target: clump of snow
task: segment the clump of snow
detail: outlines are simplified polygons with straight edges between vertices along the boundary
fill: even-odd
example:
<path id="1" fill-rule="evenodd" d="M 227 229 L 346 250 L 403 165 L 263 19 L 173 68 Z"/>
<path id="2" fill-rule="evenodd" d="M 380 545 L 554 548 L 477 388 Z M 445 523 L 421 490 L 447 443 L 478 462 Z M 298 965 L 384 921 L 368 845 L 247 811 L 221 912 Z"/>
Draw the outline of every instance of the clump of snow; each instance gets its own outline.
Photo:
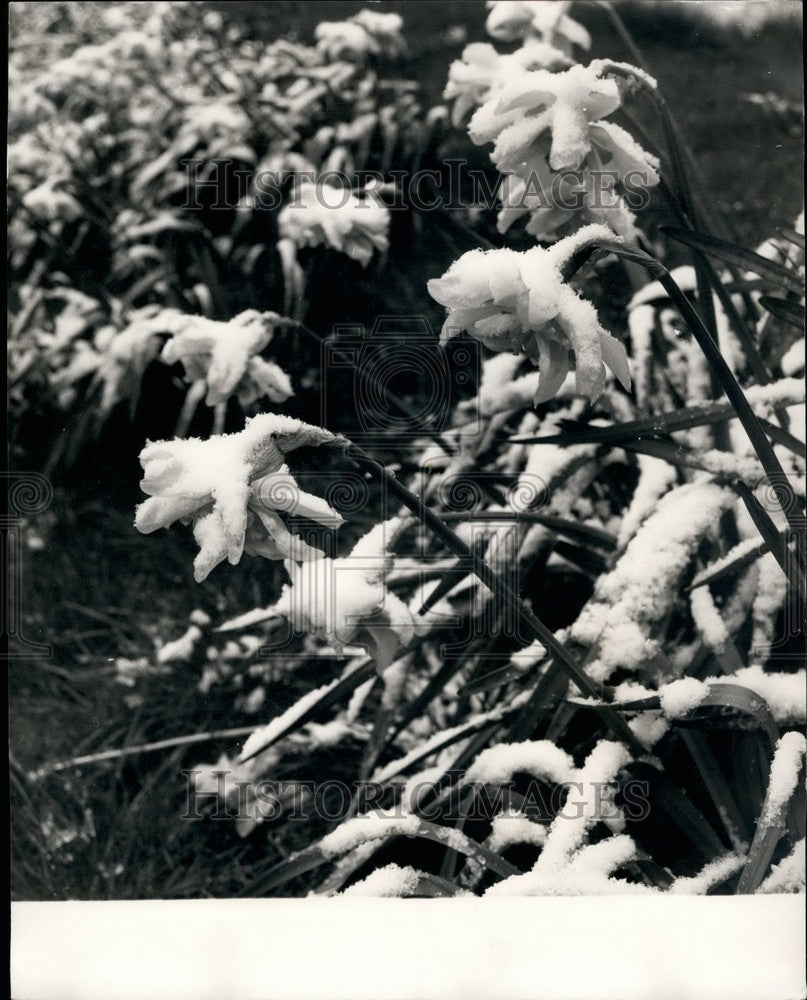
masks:
<path id="1" fill-rule="evenodd" d="M 566 803 L 551 825 L 542 851 L 536 863 L 529 872 L 508 878 L 490 888 L 486 894 L 492 896 L 525 895 L 590 895 L 653 891 L 646 887 L 611 878 L 611 873 L 636 856 L 636 846 L 630 837 L 623 835 L 615 836 L 593 845 L 583 846 L 588 831 L 600 817 L 603 808 L 594 791 L 613 783 L 619 771 L 630 759 L 623 745 L 608 741 L 600 741 L 590 753 L 582 768 L 573 773 Z"/>
<path id="2" fill-rule="evenodd" d="M 708 694 L 709 689 L 708 684 L 695 678 L 685 677 L 668 683 L 661 686 L 658 692 L 663 713 L 668 719 L 679 718 L 698 706 Z"/>
<path id="3" fill-rule="evenodd" d="M 712 474 L 720 477 L 741 480 L 753 486 L 757 485 L 764 476 L 764 471 L 762 465 L 756 457 L 751 455 L 740 455 L 716 449 L 700 450 L 696 460 L 699 465 Z"/>
<path id="4" fill-rule="evenodd" d="M 805 854 L 805 839 L 803 838 L 797 842 L 789 855 L 771 869 L 770 873 L 756 891 L 763 894 L 774 893 L 790 893 L 805 892 L 805 869 L 807 865 L 807 860 Z"/>
<path id="5" fill-rule="evenodd" d="M 806 389 L 804 380 L 796 378 L 785 378 L 778 381 L 764 385 L 754 386 L 745 390 L 748 400 L 759 414 L 765 416 L 772 408 L 786 407 L 805 402 Z"/>
<path id="6" fill-rule="evenodd" d="M 376 841 L 400 835 L 411 837 L 417 836 L 421 828 L 421 821 L 415 815 L 399 816 L 389 813 L 377 812 L 352 818 L 344 822 L 320 841 L 318 847 L 326 858 L 333 858 L 357 847 L 369 841 Z"/>
<path id="7" fill-rule="evenodd" d="M 647 407 L 650 399 L 653 356 L 652 336 L 655 329 L 656 319 L 654 308 L 648 304 L 639 304 L 628 313 L 628 326 L 633 364 L 634 388 L 637 405 L 642 408 Z"/>
<path id="8" fill-rule="evenodd" d="M 778 741 L 771 765 L 765 805 L 760 823 L 769 826 L 779 825 L 785 809 L 797 786 L 807 750 L 807 742 L 801 732 L 791 731 L 783 735 Z"/>
<path id="9" fill-rule="evenodd" d="M 628 726 L 640 742 L 650 751 L 664 736 L 669 730 L 669 723 L 659 713 L 648 711 L 638 715 L 633 719 L 629 721 Z"/>
<path id="10" fill-rule="evenodd" d="M 767 658 L 774 632 L 778 614 L 787 597 L 788 589 L 788 581 L 772 552 L 768 552 L 758 561 L 759 575 L 756 594 L 752 606 L 753 631 L 752 638 L 752 652 L 755 657 L 763 660 Z"/>
<path id="11" fill-rule="evenodd" d="M 669 300 L 669 294 L 660 281 L 653 281 L 643 286 L 639 291 L 635 293 L 628 305 L 629 312 L 640 306 L 656 302 L 660 300 Z M 692 265 L 682 265 L 671 270 L 670 275 L 682 291 L 693 292 L 697 290 L 697 277 L 695 269 Z"/>
<path id="12" fill-rule="evenodd" d="M 716 652 L 723 651 L 730 639 L 726 626 L 715 604 L 714 599 L 708 586 L 701 586 L 693 589 L 690 594 L 690 605 L 694 622 L 705 644 Z"/>
<path id="13" fill-rule="evenodd" d="M 709 888 L 723 881 L 742 867 L 744 863 L 744 859 L 738 856 L 730 855 L 708 863 L 695 877 L 679 877 L 673 882 L 668 891 L 672 894 L 685 895 L 705 895 Z"/>
<path id="14" fill-rule="evenodd" d="M 639 469 L 639 480 L 635 489 L 629 506 L 622 519 L 618 537 L 618 548 L 624 548 L 644 521 L 656 508 L 659 498 L 673 486 L 677 477 L 677 470 L 669 463 L 656 457 L 639 454 L 637 458 Z"/>
<path id="15" fill-rule="evenodd" d="M 416 892 L 421 877 L 420 872 L 410 866 L 401 867 L 395 864 L 389 864 L 374 871 L 366 878 L 350 886 L 338 895 L 345 897 L 399 898 L 406 896 L 410 896 Z"/>
<path id="16" fill-rule="evenodd" d="M 524 844 L 542 846 L 546 843 L 547 829 L 543 824 L 534 821 L 518 811 L 507 811 L 498 815 L 493 819 L 491 832 L 487 840 L 486 844 L 491 850 L 499 852 L 515 844 Z"/>
<path id="17" fill-rule="evenodd" d="M 713 529 L 721 513 L 735 501 L 731 491 L 710 482 L 694 482 L 675 488 L 662 497 L 655 511 L 639 529 L 612 571 L 599 579 L 593 597 L 586 605 L 571 629 L 571 638 L 587 645 L 597 645 L 598 659 L 587 670 L 597 680 L 605 680 L 618 667 L 636 671 L 657 649 L 652 637 L 654 628 L 663 620 L 676 598 L 678 581 L 690 562 L 692 554 L 703 537 Z"/>
<path id="18" fill-rule="evenodd" d="M 713 303 L 720 350 L 733 374 L 737 375 L 741 372 L 746 362 L 745 353 L 730 321 L 717 296 L 713 294 Z"/>
<path id="19" fill-rule="evenodd" d="M 797 376 L 803 373 L 805 368 L 805 339 L 799 338 L 789 349 L 782 358 L 780 365 L 783 375 L 790 377 Z"/>
<path id="20" fill-rule="evenodd" d="M 164 665 L 159 659 L 157 665 L 146 656 L 133 659 L 122 657 L 116 658 L 114 662 L 115 680 L 122 685 L 129 687 L 134 687 L 138 679 L 168 673 L 170 668 Z"/>
<path id="21" fill-rule="evenodd" d="M 761 665 L 753 664 L 735 672 L 730 678 L 731 682 L 748 688 L 765 700 L 775 719 L 780 722 L 804 722 L 807 717 L 807 673 L 804 669 L 791 673 L 765 671 Z"/>
<path id="22" fill-rule="evenodd" d="M 508 782 L 516 772 L 525 772 L 539 778 L 559 784 L 568 781 L 574 768 L 573 760 L 567 753 L 548 740 L 539 740 L 516 743 L 503 743 L 483 750 L 468 769 L 465 776 L 465 781 L 497 784 Z"/>
<path id="23" fill-rule="evenodd" d="M 198 643 L 203 634 L 201 629 L 193 623 L 180 638 L 162 645 L 157 651 L 157 659 L 159 663 L 179 662 L 189 660 L 193 654 Z"/>

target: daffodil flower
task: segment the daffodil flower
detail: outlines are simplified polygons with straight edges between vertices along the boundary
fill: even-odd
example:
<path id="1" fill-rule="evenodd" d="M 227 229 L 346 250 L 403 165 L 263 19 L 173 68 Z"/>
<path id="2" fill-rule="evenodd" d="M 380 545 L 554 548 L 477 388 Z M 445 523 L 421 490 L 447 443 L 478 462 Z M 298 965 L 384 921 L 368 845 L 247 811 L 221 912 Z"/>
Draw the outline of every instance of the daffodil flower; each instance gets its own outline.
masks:
<path id="1" fill-rule="evenodd" d="M 472 43 L 464 49 L 461 60 L 456 60 L 450 65 L 448 80 L 444 95 L 447 100 L 453 100 L 452 121 L 457 126 L 462 122 L 469 111 L 481 105 L 492 93 L 500 90 L 516 74 L 526 71 L 544 69 L 555 71 L 568 68 L 572 62 L 561 51 L 544 42 L 529 39 L 514 54 L 502 55 L 489 43 Z"/>
<path id="2" fill-rule="evenodd" d="M 396 518 L 376 526 L 358 542 L 348 556 L 336 559 L 325 559 L 303 564 L 288 563 L 291 582 L 284 590 L 273 610 L 288 619 L 295 631 L 308 633 L 325 640 L 338 649 L 351 645 L 363 645 L 375 661 L 379 672 L 384 670 L 413 638 L 419 623 L 407 605 L 385 586 L 385 576 L 393 566 L 389 550 L 406 524 L 405 520 Z"/>
<path id="3" fill-rule="evenodd" d="M 607 365 L 625 388 L 631 386 L 625 347 L 601 326 L 594 306 L 564 281 L 562 270 L 574 253 L 591 240 L 614 238 L 607 227 L 592 225 L 546 249 L 537 247 L 522 253 L 507 249 L 469 251 L 456 261 L 442 278 L 429 281 L 428 292 L 449 310 L 441 334 L 443 343 L 463 330 L 492 350 L 525 353 L 539 369 L 540 377 L 535 403 L 545 402 L 559 390 L 570 368 L 570 351 L 575 357 L 576 391 L 594 401 L 604 389 Z"/>
<path id="4" fill-rule="evenodd" d="M 242 432 L 210 438 L 163 441 L 146 444 L 139 457 L 145 474 L 140 486 L 150 497 L 137 507 L 135 525 L 140 532 L 150 533 L 178 521 L 191 522 L 200 550 L 193 565 L 197 582 L 204 580 L 214 567 L 226 559 L 236 565 L 244 551 L 274 559 L 310 560 L 324 555 L 287 529 L 277 510 L 307 517 L 327 527 L 338 527 L 344 519 L 323 500 L 300 490 L 285 464 L 285 454 L 301 446 L 317 446 L 335 439 L 330 432 L 278 414 L 263 414 L 248 420 Z M 282 489 L 271 479 L 278 474 Z"/>
<path id="5" fill-rule="evenodd" d="M 235 393 L 243 407 L 265 396 L 275 403 L 285 402 L 293 393 L 289 376 L 277 365 L 258 356 L 272 338 L 274 326 L 281 319 L 276 313 L 247 310 L 226 323 L 199 316 L 187 316 L 166 311 L 165 322 L 173 335 L 163 348 L 161 359 L 168 364 L 182 362 L 188 383 L 203 381 L 207 386 L 206 404 L 214 407 Z"/>
<path id="6" fill-rule="evenodd" d="M 63 183 L 57 179 L 49 179 L 24 193 L 22 203 L 30 213 L 38 219 L 51 223 L 60 221 L 65 222 L 73 221 L 81 216 L 82 212 L 80 204 L 70 193 L 63 189 Z"/>
<path id="7" fill-rule="evenodd" d="M 153 305 L 129 312 L 126 316 L 126 324 L 121 331 L 108 322 L 96 330 L 91 344 L 84 340 L 76 341 L 70 363 L 52 375 L 51 384 L 60 390 L 62 401 L 72 404 L 76 393 L 70 388 L 92 373 L 94 377 L 89 392 L 100 386 L 100 396 L 97 400 L 95 422 L 98 427 L 119 402 L 128 398 L 133 409 L 137 400 L 144 372 L 148 366 L 158 355 L 160 348 L 159 335 L 163 330 L 158 311 Z M 62 325 L 61 338 L 71 335 L 70 327 Z M 82 331 L 74 325 L 74 334 Z M 57 346 L 53 339 L 52 349 Z"/>
<path id="8" fill-rule="evenodd" d="M 610 166 L 623 176 L 629 169 L 647 172 L 647 184 L 657 183 L 657 161 L 640 147 L 624 129 L 599 121 L 617 109 L 622 103 L 622 91 L 616 79 L 604 75 L 608 64 L 595 60 L 588 66 L 576 65 L 563 72 L 553 73 L 543 70 L 523 73 L 487 101 L 470 120 L 469 133 L 475 144 L 494 143 L 491 159 L 503 171 L 526 161 L 542 151 L 537 143 L 546 133 L 550 133 L 549 166 L 554 170 L 575 170 L 581 167 L 592 149 L 596 148 L 604 165 Z"/>
<path id="9" fill-rule="evenodd" d="M 638 233 L 635 216 L 615 187 L 616 178 L 601 167 L 596 171 L 585 170 L 553 174 L 545 160 L 537 157 L 520 167 L 517 172 L 506 173 L 500 192 L 502 206 L 497 218 L 497 230 L 503 234 L 521 217 L 529 215 L 526 231 L 541 241 L 552 242 L 585 224 L 595 223 L 608 225 L 619 237 L 630 243 L 635 243 Z"/>
<path id="10" fill-rule="evenodd" d="M 366 268 L 375 250 L 383 252 L 388 248 L 389 211 L 383 204 L 328 185 L 303 182 L 298 189 L 293 201 L 282 210 L 279 217 L 279 230 L 281 237 L 290 239 L 297 247 L 327 245 L 358 261 Z"/>
<path id="11" fill-rule="evenodd" d="M 488 0 L 489 15 L 485 27 L 491 36 L 502 41 L 514 41 L 532 34 L 571 55 L 572 45 L 577 45 L 586 50 L 590 49 L 591 39 L 585 28 L 567 15 L 570 4 L 569 0 Z"/>
<path id="12" fill-rule="evenodd" d="M 315 37 L 318 50 L 329 60 L 345 59 L 350 60 L 362 60 L 371 55 L 384 55 L 390 57 L 400 54 L 405 47 L 401 32 L 404 24 L 400 15 L 393 13 L 379 13 L 366 8 L 347 20 L 339 22 L 322 22 L 315 28 Z"/>

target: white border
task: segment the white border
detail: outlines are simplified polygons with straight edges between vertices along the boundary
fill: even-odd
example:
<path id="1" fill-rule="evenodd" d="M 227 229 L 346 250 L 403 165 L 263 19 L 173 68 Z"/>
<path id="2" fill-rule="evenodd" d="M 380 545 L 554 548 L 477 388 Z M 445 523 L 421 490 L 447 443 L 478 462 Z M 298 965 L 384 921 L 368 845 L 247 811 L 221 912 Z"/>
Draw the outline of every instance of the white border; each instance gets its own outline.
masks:
<path id="1" fill-rule="evenodd" d="M 25 903 L 12 904 L 12 996 L 18 1000 L 270 1000 L 442 1000 L 691 1000 L 797 1000 L 805 995 L 804 954 L 805 915 L 803 895 L 753 897 L 642 897 L 482 900 L 239 900 Z"/>

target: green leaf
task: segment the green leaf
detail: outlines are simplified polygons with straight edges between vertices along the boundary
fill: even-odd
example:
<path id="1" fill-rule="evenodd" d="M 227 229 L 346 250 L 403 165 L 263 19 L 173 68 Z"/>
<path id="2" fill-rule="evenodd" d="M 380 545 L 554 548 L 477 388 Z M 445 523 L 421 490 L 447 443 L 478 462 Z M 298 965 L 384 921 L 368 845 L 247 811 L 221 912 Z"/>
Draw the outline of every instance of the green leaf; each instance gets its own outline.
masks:
<path id="1" fill-rule="evenodd" d="M 766 310 L 777 318 L 803 332 L 805 325 L 805 307 L 790 300 L 778 297 L 765 295 L 760 298 L 760 303 Z"/>
<path id="2" fill-rule="evenodd" d="M 734 850 L 741 853 L 747 849 L 750 839 L 750 835 L 727 780 L 715 757 L 706 734 L 690 728 L 682 728 L 681 736 L 695 763 L 731 843 Z"/>
<path id="3" fill-rule="evenodd" d="M 416 832 L 403 834 L 394 827 L 388 835 L 377 839 L 381 842 L 400 836 L 425 839 L 459 851 L 502 878 L 520 874 L 519 870 L 494 852 L 468 837 L 455 828 L 445 828 L 421 819 L 417 823 Z M 294 857 L 273 867 L 262 882 L 258 891 L 264 893 L 333 859 L 330 855 L 324 853 L 319 844 L 315 844 Z M 347 822 L 361 822 L 361 817 Z"/>
<path id="4" fill-rule="evenodd" d="M 795 791 L 786 802 L 781 803 L 777 810 L 771 810 L 771 788 L 769 783 L 759 822 L 748 854 L 748 858 L 737 887 L 737 894 L 753 894 L 761 883 L 769 867 L 777 845 L 786 829 L 788 809 L 795 795 Z M 805 769 L 803 760 L 797 782 L 797 790 L 801 784 L 801 772 Z"/>
<path id="5" fill-rule="evenodd" d="M 669 819 L 692 843 L 706 860 L 711 860 L 725 851 L 724 845 L 708 821 L 683 791 L 668 778 L 665 773 L 647 762 L 632 762 L 625 768 L 631 775 L 648 782 L 650 807 L 656 807 L 666 814 Z"/>
<path id="6" fill-rule="evenodd" d="M 776 287 L 787 287 L 797 293 L 801 293 L 801 282 L 797 275 L 782 265 L 735 243 L 719 239 L 707 234 L 689 231 L 682 228 L 670 226 L 663 226 L 659 228 L 676 241 L 702 251 L 723 261 L 728 264 L 741 267 L 769 280 Z"/>

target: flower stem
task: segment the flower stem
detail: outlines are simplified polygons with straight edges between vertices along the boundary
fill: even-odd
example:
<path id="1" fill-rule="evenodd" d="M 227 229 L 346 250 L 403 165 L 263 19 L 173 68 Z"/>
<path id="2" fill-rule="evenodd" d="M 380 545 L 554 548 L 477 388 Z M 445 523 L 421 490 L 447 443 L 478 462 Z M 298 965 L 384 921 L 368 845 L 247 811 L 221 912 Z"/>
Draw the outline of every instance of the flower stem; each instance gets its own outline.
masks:
<path id="1" fill-rule="evenodd" d="M 567 649 L 528 607 L 506 581 L 493 571 L 484 560 L 470 549 L 442 519 L 380 463 L 353 443 L 347 442 L 346 454 L 381 481 L 398 500 L 418 517 L 449 550 L 469 564 L 480 581 L 516 613 L 521 624 L 529 634 L 543 644 L 551 653 L 555 660 L 583 694 L 596 699 L 602 698 L 603 689 L 588 676 Z M 637 755 L 642 756 L 647 752 L 620 715 L 607 706 L 599 706 L 598 711 L 615 736 L 622 741 Z"/>

